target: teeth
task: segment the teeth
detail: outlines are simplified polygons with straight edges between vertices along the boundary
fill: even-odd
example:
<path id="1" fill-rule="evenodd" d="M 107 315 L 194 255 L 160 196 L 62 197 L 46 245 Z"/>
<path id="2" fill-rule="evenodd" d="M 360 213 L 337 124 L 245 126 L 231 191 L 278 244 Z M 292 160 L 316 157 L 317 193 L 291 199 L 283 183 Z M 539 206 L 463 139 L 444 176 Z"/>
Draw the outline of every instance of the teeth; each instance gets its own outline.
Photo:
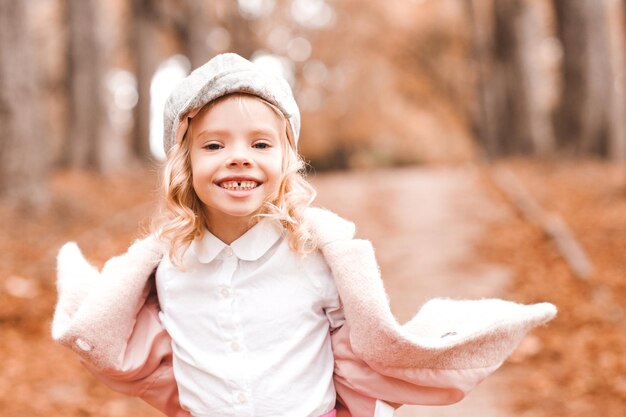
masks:
<path id="1" fill-rule="evenodd" d="M 257 187 L 258 183 L 254 181 L 226 181 L 219 184 L 220 187 L 231 190 L 250 190 Z"/>

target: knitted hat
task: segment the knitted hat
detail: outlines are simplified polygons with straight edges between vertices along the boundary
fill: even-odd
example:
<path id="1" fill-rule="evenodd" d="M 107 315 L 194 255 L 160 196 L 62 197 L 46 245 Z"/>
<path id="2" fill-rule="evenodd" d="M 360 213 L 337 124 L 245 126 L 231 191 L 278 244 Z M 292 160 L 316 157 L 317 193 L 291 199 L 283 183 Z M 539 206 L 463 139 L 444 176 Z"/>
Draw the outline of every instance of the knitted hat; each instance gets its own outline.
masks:
<path id="1" fill-rule="evenodd" d="M 189 125 L 189 120 L 195 116 L 203 106 L 212 101 L 227 94 L 239 92 L 255 95 L 276 106 L 285 116 L 291 127 L 295 144 L 297 145 L 300 129 L 300 114 L 291 89 L 288 83 L 285 79 L 267 72 L 246 59 L 234 53 L 225 53 L 216 56 L 190 74 L 175 88 L 166 101 L 164 112 L 164 134 L 163 143 L 166 154 L 175 143 L 182 140 Z"/>

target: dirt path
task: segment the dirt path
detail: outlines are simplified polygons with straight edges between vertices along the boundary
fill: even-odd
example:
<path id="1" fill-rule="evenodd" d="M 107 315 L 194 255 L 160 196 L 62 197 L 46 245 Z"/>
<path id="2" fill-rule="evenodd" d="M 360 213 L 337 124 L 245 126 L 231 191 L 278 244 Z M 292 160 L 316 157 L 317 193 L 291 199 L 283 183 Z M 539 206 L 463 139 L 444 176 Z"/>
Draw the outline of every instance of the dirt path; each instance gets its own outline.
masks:
<path id="1" fill-rule="evenodd" d="M 506 267 L 484 263 L 475 252 L 475 246 L 490 223 L 508 215 L 508 210 L 489 199 L 478 178 L 477 172 L 472 167 L 432 169 L 411 168 L 365 172 L 319 175 L 312 180 L 318 191 L 317 204 L 328 208 L 357 223 L 357 236 L 371 240 L 375 248 L 394 314 L 402 324 L 410 319 L 425 300 L 437 296 L 460 298 L 504 297 L 510 273 Z M 513 414 L 507 410 L 506 387 L 512 378 L 505 369 L 501 369 L 477 387 L 463 402 L 450 406 L 438 407 L 404 406 L 396 412 L 397 417 L 448 417 L 457 416 L 506 417 Z"/>

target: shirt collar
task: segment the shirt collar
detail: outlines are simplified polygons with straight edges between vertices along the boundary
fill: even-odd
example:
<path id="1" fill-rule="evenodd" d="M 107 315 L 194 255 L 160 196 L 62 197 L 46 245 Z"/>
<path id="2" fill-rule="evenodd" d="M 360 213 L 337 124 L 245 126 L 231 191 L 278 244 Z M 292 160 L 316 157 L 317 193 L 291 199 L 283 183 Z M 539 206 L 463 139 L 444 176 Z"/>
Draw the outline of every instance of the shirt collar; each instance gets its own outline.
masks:
<path id="1" fill-rule="evenodd" d="M 202 239 L 195 240 L 192 245 L 198 260 L 202 263 L 209 263 L 212 261 L 226 249 L 230 247 L 236 257 L 242 260 L 251 261 L 259 259 L 263 255 L 281 238 L 283 229 L 279 222 L 275 220 L 267 218 L 263 218 L 230 245 L 227 245 L 209 231 L 205 229 L 205 233 Z"/>

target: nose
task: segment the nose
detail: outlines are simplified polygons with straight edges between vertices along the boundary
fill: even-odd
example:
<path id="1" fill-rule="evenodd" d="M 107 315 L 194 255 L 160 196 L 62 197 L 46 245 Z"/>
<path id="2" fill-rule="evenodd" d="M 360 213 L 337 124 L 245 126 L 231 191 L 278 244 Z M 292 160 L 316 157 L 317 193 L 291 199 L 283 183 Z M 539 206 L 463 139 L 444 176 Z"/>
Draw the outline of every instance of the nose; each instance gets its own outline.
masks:
<path id="1" fill-rule="evenodd" d="M 242 147 L 235 147 L 232 151 L 227 161 L 227 166 L 232 167 L 252 167 L 252 161 L 250 158 L 246 149 L 242 149 Z"/>

